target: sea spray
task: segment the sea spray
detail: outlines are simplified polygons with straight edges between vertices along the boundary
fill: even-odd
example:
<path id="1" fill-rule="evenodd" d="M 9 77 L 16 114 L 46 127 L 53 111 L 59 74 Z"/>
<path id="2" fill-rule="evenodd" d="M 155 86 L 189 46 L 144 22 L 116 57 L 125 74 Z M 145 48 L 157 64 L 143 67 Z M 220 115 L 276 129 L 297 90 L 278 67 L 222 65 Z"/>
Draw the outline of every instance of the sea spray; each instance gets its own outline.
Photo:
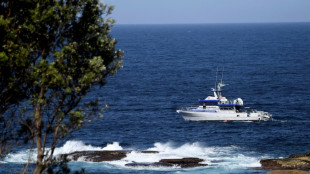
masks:
<path id="1" fill-rule="evenodd" d="M 66 154 L 78 151 L 93 151 L 112 150 L 122 150 L 122 148 L 119 144 L 118 142 L 113 142 L 112 144 L 108 144 L 104 147 L 96 147 L 91 145 L 87 145 L 81 141 L 77 141 L 73 140 L 74 141 L 67 141 L 62 147 L 56 148 L 55 149 L 54 153 L 54 157 L 58 157 L 57 156 L 62 154 Z M 25 151 L 20 151 L 8 154 L 4 160 L 4 162 L 21 163 L 27 163 L 30 158 L 30 162 L 34 163 L 36 161 L 36 157 L 37 155 L 36 150 L 23 150 Z M 47 150 L 49 150 L 48 147 Z"/>
<path id="2" fill-rule="evenodd" d="M 67 141 L 63 146 L 55 149 L 55 157 L 61 154 L 65 154 L 70 153 L 77 151 L 85 151 L 126 150 L 130 150 L 126 157 L 120 160 L 108 162 L 103 163 L 109 164 L 118 168 L 128 168 L 124 166 L 128 163 L 136 162 L 137 163 L 151 163 L 160 161 L 162 159 L 172 159 L 177 158 L 177 159 L 189 157 L 200 158 L 204 160 L 203 164 L 204 163 L 210 165 L 207 167 L 233 168 L 237 168 L 260 167 L 259 160 L 261 158 L 253 157 L 243 153 L 241 148 L 235 146 L 223 147 L 208 147 L 198 142 L 190 143 L 186 143 L 182 145 L 175 145 L 173 142 L 161 143 L 160 142 L 154 143 L 154 146 L 146 149 L 146 151 L 155 151 L 155 153 L 142 153 L 141 151 L 129 149 L 123 149 L 118 142 L 114 142 L 103 147 L 98 147 L 90 145 L 87 145 L 81 141 Z M 30 156 L 31 162 L 35 162 L 36 152 L 34 151 L 26 150 L 13 153 L 9 154 L 4 160 L 4 162 L 11 163 L 26 163 Z M 86 162 L 82 156 L 78 161 Z M 156 168 L 150 168 L 156 170 Z"/>
<path id="3" fill-rule="evenodd" d="M 210 165 L 207 167 L 212 167 L 229 168 L 233 169 L 237 168 L 241 168 L 245 169 L 249 167 L 260 167 L 259 158 L 247 155 L 242 153 L 242 149 L 238 147 L 234 146 L 224 147 L 207 147 L 202 144 L 198 142 L 190 143 L 186 143 L 182 145 L 176 146 L 172 142 L 164 143 L 158 143 L 154 143 L 154 146 L 145 150 L 150 151 L 155 151 L 159 153 L 142 153 L 138 151 L 133 151 L 127 155 L 127 157 L 121 160 L 109 162 L 109 163 L 120 167 L 125 167 L 125 164 L 130 163 L 152 163 L 160 161 L 162 159 L 177 159 L 189 157 L 200 158 L 204 160 L 203 164 L 204 163 Z M 150 168 L 155 170 L 159 168 Z"/>

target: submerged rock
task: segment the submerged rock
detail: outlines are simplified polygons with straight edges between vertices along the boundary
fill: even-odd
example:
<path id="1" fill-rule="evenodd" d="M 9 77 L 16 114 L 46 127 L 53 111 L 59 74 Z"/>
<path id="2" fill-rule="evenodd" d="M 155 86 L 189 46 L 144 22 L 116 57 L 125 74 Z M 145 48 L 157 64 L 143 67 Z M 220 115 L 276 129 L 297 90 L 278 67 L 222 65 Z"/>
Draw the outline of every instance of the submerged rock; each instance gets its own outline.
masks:
<path id="1" fill-rule="evenodd" d="M 152 163 L 137 163 L 135 162 L 126 164 L 126 166 L 131 167 L 175 167 L 187 168 L 194 167 L 198 167 L 207 166 L 207 164 L 201 164 L 199 163 L 204 161 L 203 159 L 195 158 L 183 158 L 181 159 L 163 159 L 158 162 Z"/>
<path id="2" fill-rule="evenodd" d="M 302 154 L 293 154 L 288 157 L 290 158 L 276 159 L 262 159 L 260 162 L 262 166 L 263 169 L 281 170 L 290 169 L 310 169 L 310 153 L 304 153 Z"/>
<path id="3" fill-rule="evenodd" d="M 180 159 L 163 159 L 159 161 L 165 163 L 179 164 L 192 163 L 197 163 L 202 162 L 205 160 L 198 158 L 184 158 Z"/>
<path id="4" fill-rule="evenodd" d="M 163 159 L 158 162 L 165 163 L 176 165 L 181 167 L 182 168 L 196 167 L 207 166 L 207 164 L 201 164 L 199 163 L 204 161 L 205 160 L 198 158 L 184 158 L 180 159 Z"/>
<path id="5" fill-rule="evenodd" d="M 156 154 L 160 152 L 158 151 L 140 151 L 140 153 L 147 153 L 147 154 L 151 153 Z"/>
<path id="6" fill-rule="evenodd" d="M 165 163 L 158 162 L 150 163 L 140 163 L 135 162 L 131 163 L 125 164 L 125 166 L 130 167 L 171 167 L 175 166 L 173 164 Z"/>

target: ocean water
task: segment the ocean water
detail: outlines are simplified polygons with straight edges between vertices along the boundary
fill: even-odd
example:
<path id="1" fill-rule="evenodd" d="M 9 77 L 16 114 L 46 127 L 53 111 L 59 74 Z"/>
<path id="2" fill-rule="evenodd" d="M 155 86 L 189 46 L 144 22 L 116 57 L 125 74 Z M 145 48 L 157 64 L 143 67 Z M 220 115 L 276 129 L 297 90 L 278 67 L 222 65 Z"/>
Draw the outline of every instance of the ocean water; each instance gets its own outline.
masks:
<path id="1" fill-rule="evenodd" d="M 70 162 L 69 166 L 74 170 L 85 168 L 87 173 L 241 173 L 264 173 L 268 171 L 258 169 L 260 165 L 259 160 L 263 158 L 274 158 L 285 157 L 293 153 L 310 152 L 310 23 L 279 23 L 277 24 L 214 24 L 180 25 L 116 25 L 113 29 L 112 35 L 118 40 L 118 48 L 125 50 L 124 66 L 115 76 L 109 77 L 107 85 L 101 88 L 95 87 L 93 91 L 87 96 L 87 100 L 99 97 L 110 106 L 103 119 L 92 122 L 85 128 L 74 133 L 56 149 L 56 154 L 67 153 L 79 150 L 134 150 L 124 159 L 119 161 L 96 163 L 88 162 L 82 159 L 77 162 Z M 198 106 L 198 100 L 206 97 L 214 86 L 216 70 L 224 68 L 224 74 L 223 81 L 230 85 L 223 87 L 223 95 L 230 99 L 242 98 L 245 105 L 255 109 L 270 112 L 275 120 L 266 122 L 190 122 L 184 120 L 175 110 L 185 106 Z M 125 163 L 136 162 L 156 162 L 163 158 L 181 158 L 184 157 L 198 157 L 204 159 L 209 166 L 190 169 L 172 168 L 135 168 L 125 167 Z M 20 171 L 20 167 L 26 163 L 29 156 L 35 160 L 35 153 L 24 148 L 11 153 L 0 164 L 0 172 L 9 171 L 13 172 Z M 155 150 L 161 152 L 157 154 L 140 154 L 140 150 Z"/>

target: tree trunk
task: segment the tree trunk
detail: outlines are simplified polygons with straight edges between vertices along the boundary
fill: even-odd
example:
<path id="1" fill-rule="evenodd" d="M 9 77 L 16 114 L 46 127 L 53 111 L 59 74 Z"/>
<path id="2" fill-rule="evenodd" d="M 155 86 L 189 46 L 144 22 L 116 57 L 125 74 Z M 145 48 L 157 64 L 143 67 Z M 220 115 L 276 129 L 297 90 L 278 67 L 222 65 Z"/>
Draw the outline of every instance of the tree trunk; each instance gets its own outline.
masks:
<path id="1" fill-rule="evenodd" d="M 37 158 L 36 167 L 34 171 L 34 174 L 38 174 L 42 173 L 45 168 L 44 159 L 44 148 L 46 147 L 42 147 L 42 118 L 43 116 L 41 110 L 41 106 L 40 102 L 37 101 L 37 103 L 34 109 L 34 125 L 35 139 L 37 147 Z M 44 88 L 41 88 L 39 99 L 43 99 L 44 93 Z"/>
<path id="2" fill-rule="evenodd" d="M 41 119 L 37 119 L 35 125 L 37 133 L 36 131 L 35 136 L 35 138 L 37 146 L 37 158 L 36 167 L 34 171 L 34 174 L 38 174 L 42 173 L 45 167 L 44 166 L 43 162 L 44 154 L 42 146 L 41 129 Z"/>

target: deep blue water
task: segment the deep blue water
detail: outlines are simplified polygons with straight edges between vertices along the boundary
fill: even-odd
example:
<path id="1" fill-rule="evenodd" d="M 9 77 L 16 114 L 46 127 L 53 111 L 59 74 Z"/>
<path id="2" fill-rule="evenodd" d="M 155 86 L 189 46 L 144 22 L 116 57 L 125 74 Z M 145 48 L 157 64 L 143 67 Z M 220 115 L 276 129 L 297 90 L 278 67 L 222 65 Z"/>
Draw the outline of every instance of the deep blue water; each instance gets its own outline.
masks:
<path id="1" fill-rule="evenodd" d="M 70 163 L 71 168 L 85 167 L 88 173 L 238 173 L 263 173 L 267 171 L 251 169 L 259 166 L 259 159 L 270 157 L 285 157 L 293 153 L 310 152 L 310 23 L 280 23 L 278 24 L 211 24 L 189 25 L 117 25 L 112 30 L 112 34 L 118 41 L 117 47 L 125 51 L 123 67 L 116 75 L 108 79 L 108 84 L 89 93 L 88 98 L 101 97 L 110 107 L 101 120 L 92 123 L 84 129 L 74 133 L 69 141 L 83 143 L 92 147 L 106 147 L 108 143 L 118 142 L 123 149 L 145 150 L 151 148 L 163 151 L 162 157 L 187 156 L 210 158 L 207 162 L 211 166 L 195 169 L 138 169 L 126 168 L 119 164 L 109 163 L 94 163 L 80 162 Z M 211 89 L 214 85 L 216 70 L 217 66 L 225 69 L 223 81 L 230 85 L 223 88 L 223 95 L 230 99 L 241 97 L 246 106 L 271 113 L 275 120 L 267 122 L 192 122 L 184 121 L 182 117 L 176 113 L 177 109 L 183 106 L 198 106 L 198 99 L 202 99 L 211 93 Z M 138 159 L 152 158 L 141 155 Z"/>

